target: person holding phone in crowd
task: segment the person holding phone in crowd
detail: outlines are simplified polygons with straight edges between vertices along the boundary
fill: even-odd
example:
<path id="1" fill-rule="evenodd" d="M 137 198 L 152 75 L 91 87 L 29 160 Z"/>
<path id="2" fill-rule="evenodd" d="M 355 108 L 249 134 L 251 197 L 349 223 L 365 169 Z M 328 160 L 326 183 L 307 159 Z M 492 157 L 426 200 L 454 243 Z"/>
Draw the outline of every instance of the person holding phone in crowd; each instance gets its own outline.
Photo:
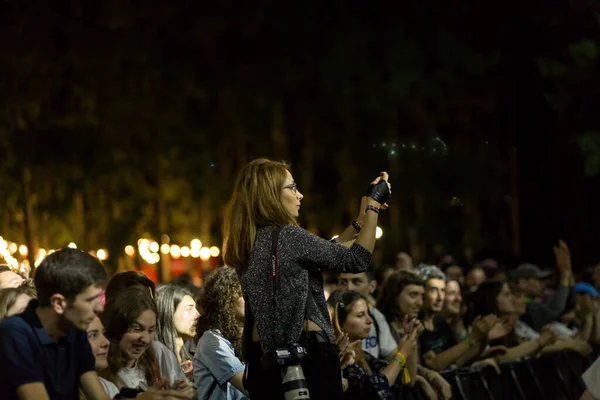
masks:
<path id="1" fill-rule="evenodd" d="M 245 385 L 251 398 L 280 399 L 283 393 L 282 370 L 272 359 L 276 357 L 275 348 L 290 350 L 292 345 L 301 343 L 308 348 L 308 354 L 301 362 L 311 399 L 336 399 L 342 396 L 340 362 L 334 340 L 333 330 L 324 296 L 321 271 L 360 272 L 368 270 L 375 242 L 375 234 L 379 213 L 389 199 L 391 191 L 387 173 L 383 172 L 368 186 L 367 197 L 363 198 L 357 219 L 337 238 L 341 243 L 356 238 L 350 248 L 322 239 L 299 227 L 297 221 L 303 196 L 298 189 L 288 164 L 266 159 L 256 159 L 247 164 L 239 173 L 227 209 L 224 222 L 224 260 L 226 265 L 236 268 L 246 301 L 244 353 L 248 364 Z M 277 240 L 273 240 L 276 231 L 279 235 Z"/>

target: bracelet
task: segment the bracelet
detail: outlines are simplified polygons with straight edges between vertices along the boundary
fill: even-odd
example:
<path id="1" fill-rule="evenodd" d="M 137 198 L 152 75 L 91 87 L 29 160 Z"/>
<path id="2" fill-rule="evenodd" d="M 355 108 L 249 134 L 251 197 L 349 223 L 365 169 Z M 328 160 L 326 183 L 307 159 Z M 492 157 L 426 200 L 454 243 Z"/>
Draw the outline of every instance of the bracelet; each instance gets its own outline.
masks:
<path id="1" fill-rule="evenodd" d="M 362 226 L 355 220 L 353 220 L 351 224 L 352 224 L 353 228 L 358 232 L 360 232 L 362 228 Z"/>
<path id="2" fill-rule="evenodd" d="M 396 356 L 392 359 L 400 366 L 401 371 L 402 370 L 404 369 L 405 362 L 401 359 Z"/>
<path id="3" fill-rule="evenodd" d="M 365 208 L 365 213 L 370 210 L 371 211 L 376 212 L 374 213 L 379 214 L 379 208 L 376 207 L 372 205 L 367 205 L 366 210 Z"/>
<path id="4" fill-rule="evenodd" d="M 406 364 L 406 359 L 402 352 L 397 352 L 395 356 L 395 358 L 398 358 L 400 362 L 401 361 L 404 364 Z"/>
<path id="5" fill-rule="evenodd" d="M 470 348 L 472 345 L 471 339 L 467 336 L 464 336 L 466 337 L 463 340 Z"/>
<path id="6" fill-rule="evenodd" d="M 539 336 L 537 339 L 536 337 L 536 342 L 538 346 L 539 347 L 543 347 L 543 344 L 542 344 Z"/>
<path id="7" fill-rule="evenodd" d="M 401 372 L 403 375 L 404 384 L 407 384 L 411 382 L 411 379 L 409 371 L 405 367 L 406 363 L 406 359 L 402 352 L 397 352 L 394 358 L 394 359 L 399 365 L 401 369 Z"/>

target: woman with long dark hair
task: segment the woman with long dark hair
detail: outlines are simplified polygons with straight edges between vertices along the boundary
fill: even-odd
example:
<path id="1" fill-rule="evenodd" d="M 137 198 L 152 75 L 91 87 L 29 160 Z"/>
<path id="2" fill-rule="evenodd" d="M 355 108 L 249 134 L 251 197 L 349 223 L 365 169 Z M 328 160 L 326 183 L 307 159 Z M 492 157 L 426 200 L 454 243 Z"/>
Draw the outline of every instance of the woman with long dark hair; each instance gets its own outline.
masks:
<path id="1" fill-rule="evenodd" d="M 196 308 L 196 304 L 192 295 L 186 288 L 176 285 L 169 284 L 158 288 L 157 293 L 157 322 L 156 339 L 162 343 L 177 356 L 178 362 L 181 364 L 183 372 L 189 377 L 193 377 L 192 370 L 192 357 L 184 346 L 185 342 L 194 338 L 196 334 L 196 324 L 199 314 Z"/>
<path id="2" fill-rule="evenodd" d="M 378 301 L 378 307 L 390 325 L 392 334 L 398 342 L 406 333 L 407 325 L 403 322 L 408 318 L 419 329 L 424 329 L 418 318 L 424 302 L 425 284 L 423 280 L 414 273 L 406 270 L 401 270 L 395 272 L 389 277 L 380 294 Z M 435 398 L 435 390 L 441 394 L 440 399 L 449 399 L 451 395 L 451 388 L 447 381 L 436 371 L 424 367 L 418 362 L 417 367 L 418 375 L 414 377 L 415 385 L 429 398 Z"/>
<path id="3" fill-rule="evenodd" d="M 244 398 L 247 394 L 242 382 L 244 364 L 239 360 L 244 316 L 244 302 L 235 270 L 228 267 L 221 267 L 211 276 L 205 284 L 201 301 L 203 312 L 202 316 L 198 319 L 196 329 L 198 337 L 198 342 L 193 362 L 194 368 L 194 377 L 197 384 L 198 400 L 212 399 L 237 400 Z"/>
<path id="4" fill-rule="evenodd" d="M 342 395 L 339 359 L 334 341 L 333 330 L 324 296 L 321 271 L 364 272 L 369 266 L 374 245 L 378 214 L 390 197 L 390 188 L 387 173 L 382 173 L 368 188 L 367 197 L 363 199 L 357 219 L 339 236 L 338 241 L 355 240 L 349 248 L 320 238 L 299 227 L 297 220 L 303 196 L 295 183 L 288 164 L 264 159 L 257 159 L 246 165 L 238 174 L 224 220 L 224 260 L 226 265 L 236 268 L 246 300 L 245 357 L 248 362 L 247 388 L 251 397 L 263 399 L 280 399 L 284 391 L 282 383 L 282 368 L 277 364 L 275 349 L 298 349 L 299 343 L 308 348 L 308 354 L 301 363 L 312 399 L 336 399 Z M 295 356 L 290 362 L 298 363 Z"/>
<path id="5" fill-rule="evenodd" d="M 473 320 L 478 317 L 486 315 L 493 314 L 503 318 L 508 318 L 515 313 L 511 289 L 508 284 L 501 281 L 487 281 L 480 284 L 476 291 L 469 296 L 470 307 L 468 322 Z M 552 344 L 556 340 L 556 336 L 551 329 L 543 329 L 539 337 L 535 340 L 531 340 L 519 343 L 519 342 L 511 326 L 509 333 L 500 338 L 489 343 L 493 345 L 502 345 L 507 347 L 506 352 L 495 357 L 499 361 L 508 361 L 535 354 L 541 351 L 545 347 Z"/>
<path id="6" fill-rule="evenodd" d="M 349 340 L 353 345 L 355 363 L 344 370 L 344 377 L 348 380 L 349 388 L 344 394 L 344 399 L 388 399 L 393 388 L 401 388 L 402 384 L 413 386 L 417 370 L 417 337 L 419 332 L 416 328 L 411 334 L 404 335 L 399 342 L 394 358 L 389 363 L 378 359 L 362 349 L 361 340 L 368 337 L 373 321 L 368 312 L 368 302 L 366 298 L 354 291 L 346 291 L 344 292 L 335 292 L 328 298 L 328 303 L 333 310 L 332 316 L 334 331 L 337 337 L 347 334 Z"/>

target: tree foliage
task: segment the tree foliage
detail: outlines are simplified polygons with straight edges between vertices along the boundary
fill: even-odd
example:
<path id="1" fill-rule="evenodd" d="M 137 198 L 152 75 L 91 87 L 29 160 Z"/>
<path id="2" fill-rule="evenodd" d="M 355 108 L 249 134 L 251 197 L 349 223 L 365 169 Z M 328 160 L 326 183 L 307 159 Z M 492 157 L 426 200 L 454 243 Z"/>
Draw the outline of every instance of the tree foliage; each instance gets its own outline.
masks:
<path id="1" fill-rule="evenodd" d="M 59 247 L 73 240 L 89 248 L 107 247 L 114 256 L 142 235 L 169 234 L 175 243 L 198 236 L 211 245 L 220 243 L 220 218 L 237 170 L 250 159 L 263 156 L 289 159 L 306 198 L 304 221 L 309 228 L 324 235 L 336 234 L 353 218 L 365 185 L 382 169 L 390 169 L 394 182 L 393 218 L 388 223 L 385 240 L 387 256 L 400 249 L 420 250 L 422 259 L 437 242 L 458 253 L 463 246 L 509 248 L 509 237 L 498 233 L 510 230 L 505 195 L 510 191 L 509 160 L 514 147 L 510 123 L 501 124 L 513 93 L 508 78 L 499 71 L 504 57 L 497 23 L 483 24 L 476 12 L 466 6 L 436 5 L 416 1 L 396 5 L 349 2 L 293 4 L 263 1 L 258 4 L 202 4 L 186 1 L 153 5 L 118 1 L 54 3 L 40 0 L 33 2 L 4 2 L 5 20 L 2 30 L 10 47 L 0 55 L 0 71 L 7 79 L 2 95 L 0 185 L 4 207 L 0 211 L 4 235 L 25 241 L 23 211 L 26 200 L 33 204 L 35 237 L 38 246 Z M 598 48 L 594 39 L 582 38 L 569 44 L 570 62 L 542 54 L 536 59 L 542 75 L 555 83 L 545 96 L 556 109 L 570 114 L 578 102 L 570 96 L 574 85 L 584 87 L 593 77 Z M 31 198 L 23 198 L 23 169 L 32 171 Z M 582 146 L 592 150 L 591 139 L 582 139 Z M 499 16 L 507 24 L 513 16 Z M 483 229 L 488 222 L 495 230 Z"/>

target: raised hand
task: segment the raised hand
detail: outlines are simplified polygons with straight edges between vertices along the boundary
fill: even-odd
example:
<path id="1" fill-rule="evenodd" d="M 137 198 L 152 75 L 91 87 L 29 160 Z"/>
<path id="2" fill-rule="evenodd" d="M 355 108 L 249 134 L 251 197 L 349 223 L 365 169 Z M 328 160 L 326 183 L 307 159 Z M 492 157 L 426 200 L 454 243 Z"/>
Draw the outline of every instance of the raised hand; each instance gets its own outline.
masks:
<path id="1" fill-rule="evenodd" d="M 473 321 L 472 326 L 472 330 L 471 334 L 473 340 L 480 340 L 487 337 L 489 333 L 497 321 L 497 318 L 493 313 L 484 317 L 479 316 Z"/>
<path id="2" fill-rule="evenodd" d="M 191 360 L 187 360 L 181 363 L 181 367 L 183 372 L 186 376 L 190 376 L 193 372 L 193 364 Z"/>
<path id="3" fill-rule="evenodd" d="M 350 344 L 348 335 L 345 333 L 336 338 L 336 344 L 339 349 L 339 353 L 340 363 L 343 369 L 355 363 L 355 359 L 356 355 L 354 348 L 360 344 L 360 339 Z"/>
<path id="4" fill-rule="evenodd" d="M 410 334 L 406 334 L 402 337 L 398 346 L 398 352 L 401 352 L 404 356 L 408 358 L 416 350 L 417 346 L 417 338 L 418 334 L 417 330 L 413 330 Z"/>
<path id="5" fill-rule="evenodd" d="M 421 335 L 423 333 L 424 329 L 424 327 L 422 323 L 419 319 L 415 319 L 413 329 L 416 330 L 417 334 L 417 337 Z"/>
<path id="6" fill-rule="evenodd" d="M 498 319 L 491 329 L 488 333 L 488 340 L 491 341 L 499 339 L 507 335 L 511 332 L 513 328 L 513 324 L 510 318 L 505 318 L 501 319 Z"/>
<path id="7" fill-rule="evenodd" d="M 384 204 L 390 199 L 391 195 L 391 185 L 389 182 L 389 176 L 387 172 L 382 172 L 369 186 L 367 190 L 367 196 L 376 202 L 380 207 Z"/>
<path id="8" fill-rule="evenodd" d="M 570 251 L 567 245 L 564 241 L 560 240 L 558 245 L 553 248 L 555 256 L 557 267 L 561 273 L 570 272 L 572 268 L 571 263 L 571 256 Z"/>

